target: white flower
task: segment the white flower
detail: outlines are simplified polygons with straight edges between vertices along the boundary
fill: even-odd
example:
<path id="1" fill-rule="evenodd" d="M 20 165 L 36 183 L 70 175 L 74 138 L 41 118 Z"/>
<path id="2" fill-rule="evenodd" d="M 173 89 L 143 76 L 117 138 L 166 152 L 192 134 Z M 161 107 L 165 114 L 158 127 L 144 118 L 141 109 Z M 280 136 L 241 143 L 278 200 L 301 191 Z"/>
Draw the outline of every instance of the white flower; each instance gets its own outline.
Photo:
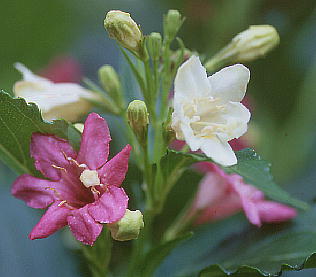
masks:
<path id="1" fill-rule="evenodd" d="M 216 162 L 225 166 L 229 166 L 237 163 L 236 155 L 227 142 L 242 135 L 247 131 L 247 124 L 250 119 L 250 113 L 246 107 L 239 103 L 245 95 L 247 84 L 250 78 L 250 72 L 245 66 L 238 64 L 223 69 L 208 78 L 205 70 L 198 57 L 192 56 L 189 60 L 184 63 L 178 70 L 175 80 L 174 111 L 172 118 L 172 127 L 176 133 L 177 139 L 185 140 L 193 152 L 199 149 Z"/>
<path id="2" fill-rule="evenodd" d="M 73 122 L 77 121 L 80 117 L 88 112 L 92 106 L 89 100 L 97 100 L 95 95 L 90 91 L 74 83 L 54 83 L 47 79 L 38 76 L 34 74 L 22 64 L 16 63 L 15 68 L 23 74 L 23 80 L 16 82 L 13 89 L 16 96 L 24 98 L 28 102 L 33 102 L 39 107 L 45 120 L 64 119 Z"/>

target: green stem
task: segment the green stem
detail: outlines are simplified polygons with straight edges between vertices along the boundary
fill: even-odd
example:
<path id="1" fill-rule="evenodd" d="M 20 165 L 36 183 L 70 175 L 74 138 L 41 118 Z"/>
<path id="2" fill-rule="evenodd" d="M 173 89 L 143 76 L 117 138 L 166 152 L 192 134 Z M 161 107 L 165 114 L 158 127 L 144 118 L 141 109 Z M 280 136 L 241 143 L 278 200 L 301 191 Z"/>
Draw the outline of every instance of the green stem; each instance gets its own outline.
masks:
<path id="1" fill-rule="evenodd" d="M 133 243 L 133 247 L 130 259 L 129 268 L 128 267 L 127 277 L 130 277 L 141 276 L 141 272 L 143 267 L 146 266 L 142 262 L 148 251 L 151 247 L 151 236 L 152 230 L 153 216 L 150 211 L 145 211 L 144 214 L 144 220 L 145 226 L 137 240 L 136 239 Z"/>
<path id="2" fill-rule="evenodd" d="M 87 246 L 82 247 L 83 254 L 87 261 L 93 277 L 106 277 L 108 272 L 108 268 L 110 261 L 111 257 L 112 239 L 109 230 L 105 227 L 103 231 L 95 243 L 93 247 Z"/>

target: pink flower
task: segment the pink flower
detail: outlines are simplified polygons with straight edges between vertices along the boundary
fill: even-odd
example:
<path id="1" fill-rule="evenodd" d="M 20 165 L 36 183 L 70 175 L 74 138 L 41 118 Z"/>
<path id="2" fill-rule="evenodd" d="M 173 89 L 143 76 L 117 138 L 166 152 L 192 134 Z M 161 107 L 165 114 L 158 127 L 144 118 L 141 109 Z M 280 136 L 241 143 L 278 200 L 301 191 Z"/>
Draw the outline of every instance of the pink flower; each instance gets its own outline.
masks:
<path id="1" fill-rule="evenodd" d="M 68 142 L 52 135 L 36 133 L 32 134 L 31 147 L 31 154 L 35 161 L 35 167 L 48 179 L 41 179 L 25 174 L 16 179 L 12 188 L 12 194 L 16 197 L 25 201 L 28 206 L 35 208 L 49 208 L 28 236 L 33 240 L 47 237 L 68 224 L 76 239 L 88 245 L 92 245 L 101 232 L 103 227 L 102 223 L 112 223 L 118 221 L 124 216 L 128 203 L 128 197 L 125 192 L 120 186 L 124 179 L 128 168 L 128 161 L 131 148 L 129 144 L 119 153 L 108 162 L 110 135 L 106 121 L 97 114 L 93 113 L 87 117 L 82 137 L 80 150 L 78 154 L 74 151 Z"/>
<path id="2" fill-rule="evenodd" d="M 61 55 L 63 56 L 58 56 L 52 59 L 48 65 L 43 69 L 40 71 L 39 75 L 48 79 L 55 83 L 64 83 L 66 82 L 79 83 L 82 78 L 82 74 L 80 65 L 77 60 L 71 57 L 71 56 Z"/>
<path id="3" fill-rule="evenodd" d="M 198 191 L 197 195 L 190 212 L 190 216 L 198 215 L 195 223 L 199 224 L 228 217 L 238 212 L 242 209 L 250 222 L 251 223 L 259 227 L 264 223 L 274 223 L 286 221 L 296 216 L 296 210 L 285 205 L 272 201 L 265 200 L 264 195 L 261 191 L 250 185 L 244 183 L 242 177 L 236 174 L 230 175 L 227 174 L 215 164 L 208 163 L 208 172 L 201 182 Z"/>

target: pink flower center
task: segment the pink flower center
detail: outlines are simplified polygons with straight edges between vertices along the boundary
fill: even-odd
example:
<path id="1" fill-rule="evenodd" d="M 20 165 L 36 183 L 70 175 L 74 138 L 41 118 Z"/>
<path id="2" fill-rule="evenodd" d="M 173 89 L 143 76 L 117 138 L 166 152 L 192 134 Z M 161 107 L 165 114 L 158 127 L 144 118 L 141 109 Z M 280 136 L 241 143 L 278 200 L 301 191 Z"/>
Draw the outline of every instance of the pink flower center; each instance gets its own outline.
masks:
<path id="1" fill-rule="evenodd" d="M 95 170 L 91 170 L 84 164 L 79 164 L 74 158 L 68 157 L 63 153 L 67 161 L 69 161 L 69 165 L 66 169 L 55 165 L 51 166 L 62 171 L 62 177 L 60 181 L 65 187 L 66 194 L 54 188 L 47 188 L 54 191 L 55 195 L 60 202 L 59 206 L 64 205 L 71 209 L 78 208 L 82 207 L 89 203 L 96 202 L 103 193 L 107 191 L 107 187 L 100 183 L 99 173 Z"/>

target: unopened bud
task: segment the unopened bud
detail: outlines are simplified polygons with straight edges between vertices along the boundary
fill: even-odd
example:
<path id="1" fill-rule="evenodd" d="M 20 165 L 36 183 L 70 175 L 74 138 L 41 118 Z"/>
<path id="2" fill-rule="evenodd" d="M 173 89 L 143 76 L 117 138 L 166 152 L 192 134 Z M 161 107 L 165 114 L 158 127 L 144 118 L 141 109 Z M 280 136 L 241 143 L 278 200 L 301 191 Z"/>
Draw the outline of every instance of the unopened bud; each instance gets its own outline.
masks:
<path id="1" fill-rule="evenodd" d="M 173 109 L 171 108 L 169 108 L 168 116 L 166 122 L 163 123 L 163 140 L 164 138 L 165 145 L 169 145 L 172 141 L 176 139 L 176 134 L 172 127 L 171 128 L 172 117 Z"/>
<path id="2" fill-rule="evenodd" d="M 161 51 L 162 43 L 162 39 L 160 33 L 153 32 L 147 37 L 146 38 L 147 48 L 149 53 L 153 60 L 159 60 Z"/>
<path id="3" fill-rule="evenodd" d="M 127 112 L 129 123 L 134 133 L 139 141 L 142 145 L 145 145 L 147 138 L 148 127 L 149 121 L 149 116 L 145 102 L 144 102 L 140 100 L 135 100 L 130 103 L 128 107 Z"/>
<path id="4" fill-rule="evenodd" d="M 144 227 L 143 216 L 141 212 L 139 210 L 133 211 L 126 209 L 126 212 L 124 216 L 118 222 L 110 224 L 106 224 L 109 229 L 111 233 L 112 238 L 119 241 L 125 241 L 135 239 L 137 239 L 141 229 Z"/>
<path id="5" fill-rule="evenodd" d="M 108 33 L 110 37 L 114 39 L 125 48 L 131 51 L 136 55 L 142 58 L 144 50 L 143 47 L 143 35 L 139 28 L 136 22 L 131 18 L 129 13 L 124 12 L 117 10 L 113 10 L 108 12 L 104 21 L 104 26 Z"/>
<path id="6" fill-rule="evenodd" d="M 262 57 L 278 45 L 280 41 L 280 38 L 276 30 L 273 26 L 269 25 L 254 25 L 249 27 L 249 29 L 238 34 L 232 41 L 235 46 L 238 50 L 238 55 L 236 59 L 240 62 L 251 61 L 258 58 Z"/>
<path id="7" fill-rule="evenodd" d="M 75 125 L 74 123 L 74 127 L 81 133 L 83 133 L 84 128 L 84 124 L 80 123 L 76 123 Z"/>
<path id="8" fill-rule="evenodd" d="M 184 21 L 184 19 L 181 15 L 178 10 L 169 10 L 167 14 L 167 15 L 164 16 L 163 25 L 164 30 L 164 34 L 168 40 L 173 40 L 182 25 Z"/>
<path id="9" fill-rule="evenodd" d="M 205 64 L 206 69 L 209 71 L 213 71 L 217 69 L 221 66 L 238 62 L 249 62 L 264 56 L 278 45 L 280 41 L 280 38 L 276 30 L 273 26 L 269 25 L 252 25 L 246 30 L 240 33 L 224 48 Z"/>
<path id="10" fill-rule="evenodd" d="M 102 86 L 114 101 L 121 107 L 122 107 L 124 103 L 121 85 L 119 78 L 117 73 L 113 67 L 109 65 L 105 65 L 100 68 L 98 72 L 99 74 L 99 79 Z"/>

